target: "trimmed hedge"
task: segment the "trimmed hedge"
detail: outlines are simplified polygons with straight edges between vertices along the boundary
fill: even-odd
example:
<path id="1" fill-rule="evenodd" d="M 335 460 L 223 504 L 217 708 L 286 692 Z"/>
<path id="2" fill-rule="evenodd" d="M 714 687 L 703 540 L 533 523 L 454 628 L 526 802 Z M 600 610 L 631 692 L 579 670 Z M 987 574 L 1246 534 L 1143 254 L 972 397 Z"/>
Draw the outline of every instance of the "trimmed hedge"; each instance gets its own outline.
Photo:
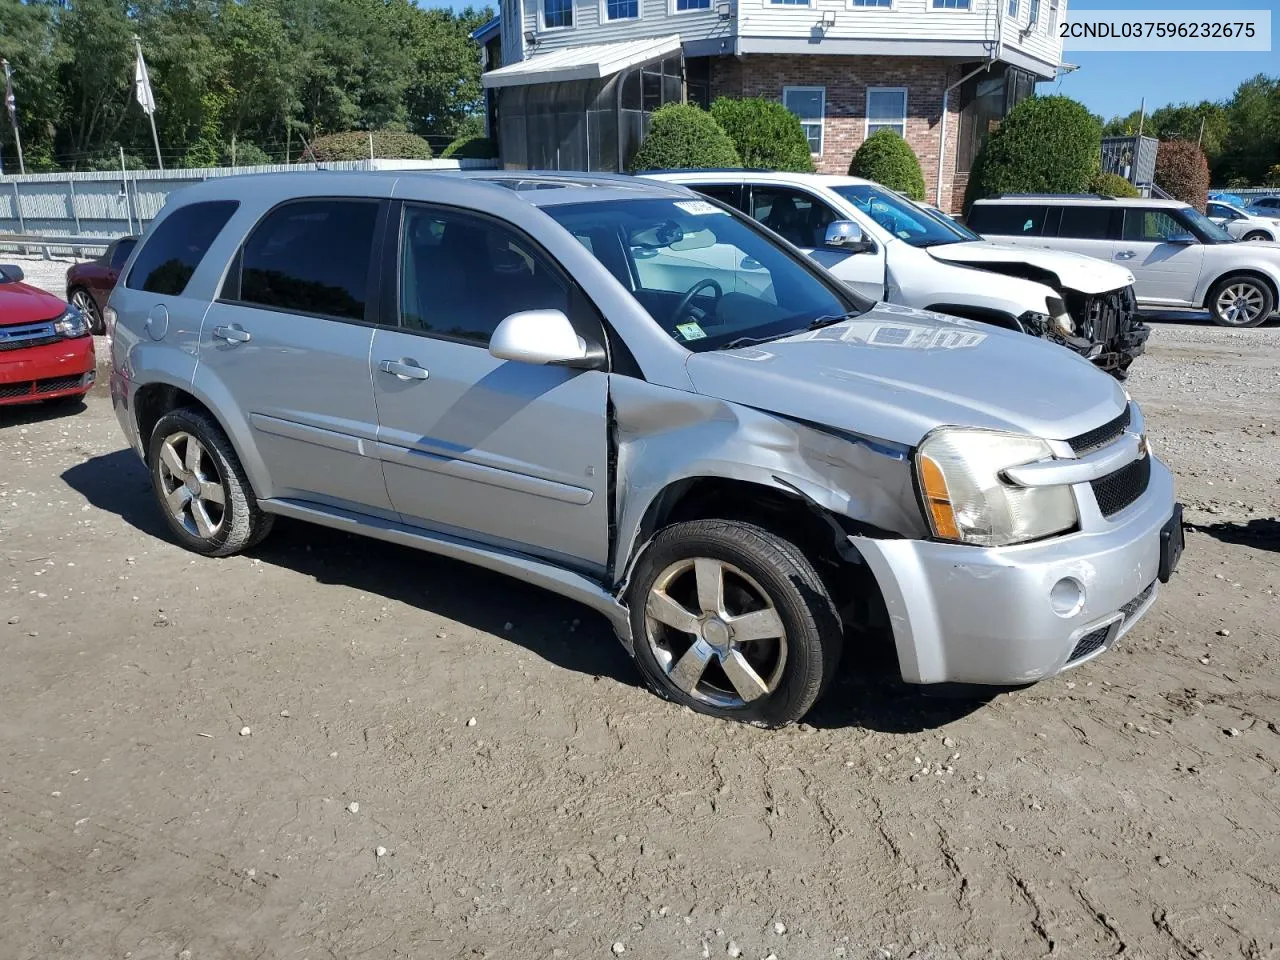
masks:
<path id="1" fill-rule="evenodd" d="M 1195 207 L 1203 213 L 1206 209 L 1210 177 L 1208 163 L 1204 153 L 1196 144 L 1185 140 L 1170 140 L 1159 143 L 1156 165 L 1155 183 L 1177 199 Z"/>
<path id="2" fill-rule="evenodd" d="M 873 181 L 890 189 L 903 192 L 913 200 L 922 201 L 926 198 L 925 181 L 919 160 L 910 146 L 895 130 L 881 129 L 866 139 L 854 154 L 849 169 L 849 174 Z"/>
<path id="3" fill-rule="evenodd" d="M 441 159 L 493 159 L 498 157 L 497 145 L 489 138 L 484 136 L 462 136 L 451 142 L 441 154 Z"/>
<path id="4" fill-rule="evenodd" d="M 1132 183 L 1118 174 L 1098 172 L 1090 185 L 1090 192 L 1118 198 L 1138 198 L 1141 194 Z"/>
<path id="5" fill-rule="evenodd" d="M 710 113 L 694 105 L 672 103 L 661 107 L 651 115 L 648 134 L 627 165 L 632 173 L 648 170 L 708 167 L 741 167 L 741 161 L 732 141 Z"/>
<path id="6" fill-rule="evenodd" d="M 309 155 L 318 161 L 336 161 L 369 159 L 370 154 L 369 131 L 350 131 L 320 136 L 310 144 Z M 380 159 L 431 159 L 432 153 L 427 141 L 416 135 L 403 131 L 373 131 L 373 155 Z"/>
<path id="7" fill-rule="evenodd" d="M 1101 150 L 1101 124 L 1082 104 L 1063 96 L 1033 97 L 1021 101 L 989 136 L 974 165 L 965 202 L 966 209 L 974 200 L 1003 193 L 1080 193 L 1086 191 L 1097 169 Z"/>
<path id="8" fill-rule="evenodd" d="M 809 143 L 799 119 L 780 102 L 759 98 L 736 99 L 721 97 L 711 104 L 711 115 L 733 142 L 743 166 L 790 172 L 813 172 L 815 168 L 811 156 Z"/>

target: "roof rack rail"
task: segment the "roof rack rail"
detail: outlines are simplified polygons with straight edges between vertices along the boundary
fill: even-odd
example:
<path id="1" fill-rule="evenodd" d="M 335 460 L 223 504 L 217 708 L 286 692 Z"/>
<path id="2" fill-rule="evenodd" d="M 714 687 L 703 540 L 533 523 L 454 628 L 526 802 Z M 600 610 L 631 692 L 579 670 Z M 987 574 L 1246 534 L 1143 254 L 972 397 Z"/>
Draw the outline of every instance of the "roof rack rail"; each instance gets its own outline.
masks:
<path id="1" fill-rule="evenodd" d="M 1001 193 L 992 199 L 1068 199 L 1091 200 L 1115 200 L 1114 196 L 1097 193 L 1078 193 L 1074 194 L 1062 193 Z"/>
<path id="2" fill-rule="evenodd" d="M 705 167 L 701 168 L 666 168 L 636 171 L 636 175 L 641 176 L 653 174 L 708 173 L 724 173 L 733 174 L 756 173 L 775 173 L 779 171 L 767 168 L 714 167 Z"/>

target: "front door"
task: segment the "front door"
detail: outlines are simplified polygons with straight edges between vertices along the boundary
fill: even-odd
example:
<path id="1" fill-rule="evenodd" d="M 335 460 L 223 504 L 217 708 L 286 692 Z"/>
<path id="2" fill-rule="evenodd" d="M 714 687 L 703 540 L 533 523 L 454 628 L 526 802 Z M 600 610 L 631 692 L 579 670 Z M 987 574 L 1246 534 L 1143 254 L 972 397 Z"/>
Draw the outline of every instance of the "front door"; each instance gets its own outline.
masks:
<path id="1" fill-rule="evenodd" d="M 1178 306 L 1191 306 L 1203 265 L 1204 247 L 1188 225 L 1181 220 L 1173 209 L 1129 207 L 1125 209 L 1122 239 L 1114 245 L 1113 261 L 1132 270 L 1136 280 L 1135 291 L 1140 301 Z"/>
<path id="2" fill-rule="evenodd" d="M 373 451 L 378 426 L 368 357 L 372 339 L 370 292 L 376 288 L 376 274 L 371 278 L 372 253 L 382 201 L 357 199 L 304 199 L 276 207 L 254 228 L 234 262 L 220 299 L 211 305 L 202 326 L 199 376 L 212 381 L 207 389 L 223 391 L 240 406 L 270 477 L 273 497 L 302 500 L 378 515 L 392 515 L 379 460 Z"/>
<path id="3" fill-rule="evenodd" d="M 514 312 L 546 308 L 566 312 L 582 335 L 603 342 L 599 319 L 576 286 L 531 242 L 503 222 L 447 208 L 405 204 L 400 218 L 397 328 L 378 328 L 372 340 L 374 390 L 379 416 L 378 447 L 391 500 L 404 522 L 557 560 L 596 573 L 607 567 L 609 538 L 608 373 L 499 360 L 488 354 L 488 341 L 499 322 Z"/>

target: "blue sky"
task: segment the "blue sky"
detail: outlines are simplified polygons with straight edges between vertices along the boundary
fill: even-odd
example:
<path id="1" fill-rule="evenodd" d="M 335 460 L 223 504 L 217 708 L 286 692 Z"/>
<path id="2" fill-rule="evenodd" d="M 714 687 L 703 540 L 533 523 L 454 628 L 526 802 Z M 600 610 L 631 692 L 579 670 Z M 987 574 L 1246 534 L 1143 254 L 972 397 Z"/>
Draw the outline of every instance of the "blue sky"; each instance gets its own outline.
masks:
<path id="1" fill-rule="evenodd" d="M 1174 102 L 1227 99 L 1241 82 L 1260 72 L 1280 76 L 1280 40 L 1274 37 L 1272 52 L 1231 54 L 1195 52 L 1157 53 L 1065 52 L 1064 59 L 1082 68 L 1057 83 L 1041 84 L 1040 93 L 1060 92 L 1084 102 L 1092 111 L 1108 118 L 1138 109 L 1144 96 L 1149 110 Z M 1280 0 L 1069 0 L 1067 9 L 1077 12 L 1089 9 L 1211 10 L 1224 9 L 1269 9 L 1273 11 L 1273 34 L 1280 26 Z M 417 0 L 422 6 L 443 6 L 459 9 L 468 4 L 459 0 Z M 488 0 L 495 9 L 498 0 Z"/>

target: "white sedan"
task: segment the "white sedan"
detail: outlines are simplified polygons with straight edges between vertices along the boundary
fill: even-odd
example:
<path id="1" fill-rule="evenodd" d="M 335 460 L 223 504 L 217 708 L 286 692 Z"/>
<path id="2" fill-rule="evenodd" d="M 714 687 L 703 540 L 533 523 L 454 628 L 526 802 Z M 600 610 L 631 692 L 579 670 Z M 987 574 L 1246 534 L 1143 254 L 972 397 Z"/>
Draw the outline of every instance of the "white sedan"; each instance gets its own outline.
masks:
<path id="1" fill-rule="evenodd" d="M 1237 239 L 1248 241 L 1275 241 L 1280 239 L 1280 211 L 1275 211 L 1273 215 L 1263 215 L 1256 212 L 1248 212 L 1228 203 L 1210 200 L 1207 205 L 1207 214 L 1208 218 L 1223 227 L 1229 234 Z"/>

